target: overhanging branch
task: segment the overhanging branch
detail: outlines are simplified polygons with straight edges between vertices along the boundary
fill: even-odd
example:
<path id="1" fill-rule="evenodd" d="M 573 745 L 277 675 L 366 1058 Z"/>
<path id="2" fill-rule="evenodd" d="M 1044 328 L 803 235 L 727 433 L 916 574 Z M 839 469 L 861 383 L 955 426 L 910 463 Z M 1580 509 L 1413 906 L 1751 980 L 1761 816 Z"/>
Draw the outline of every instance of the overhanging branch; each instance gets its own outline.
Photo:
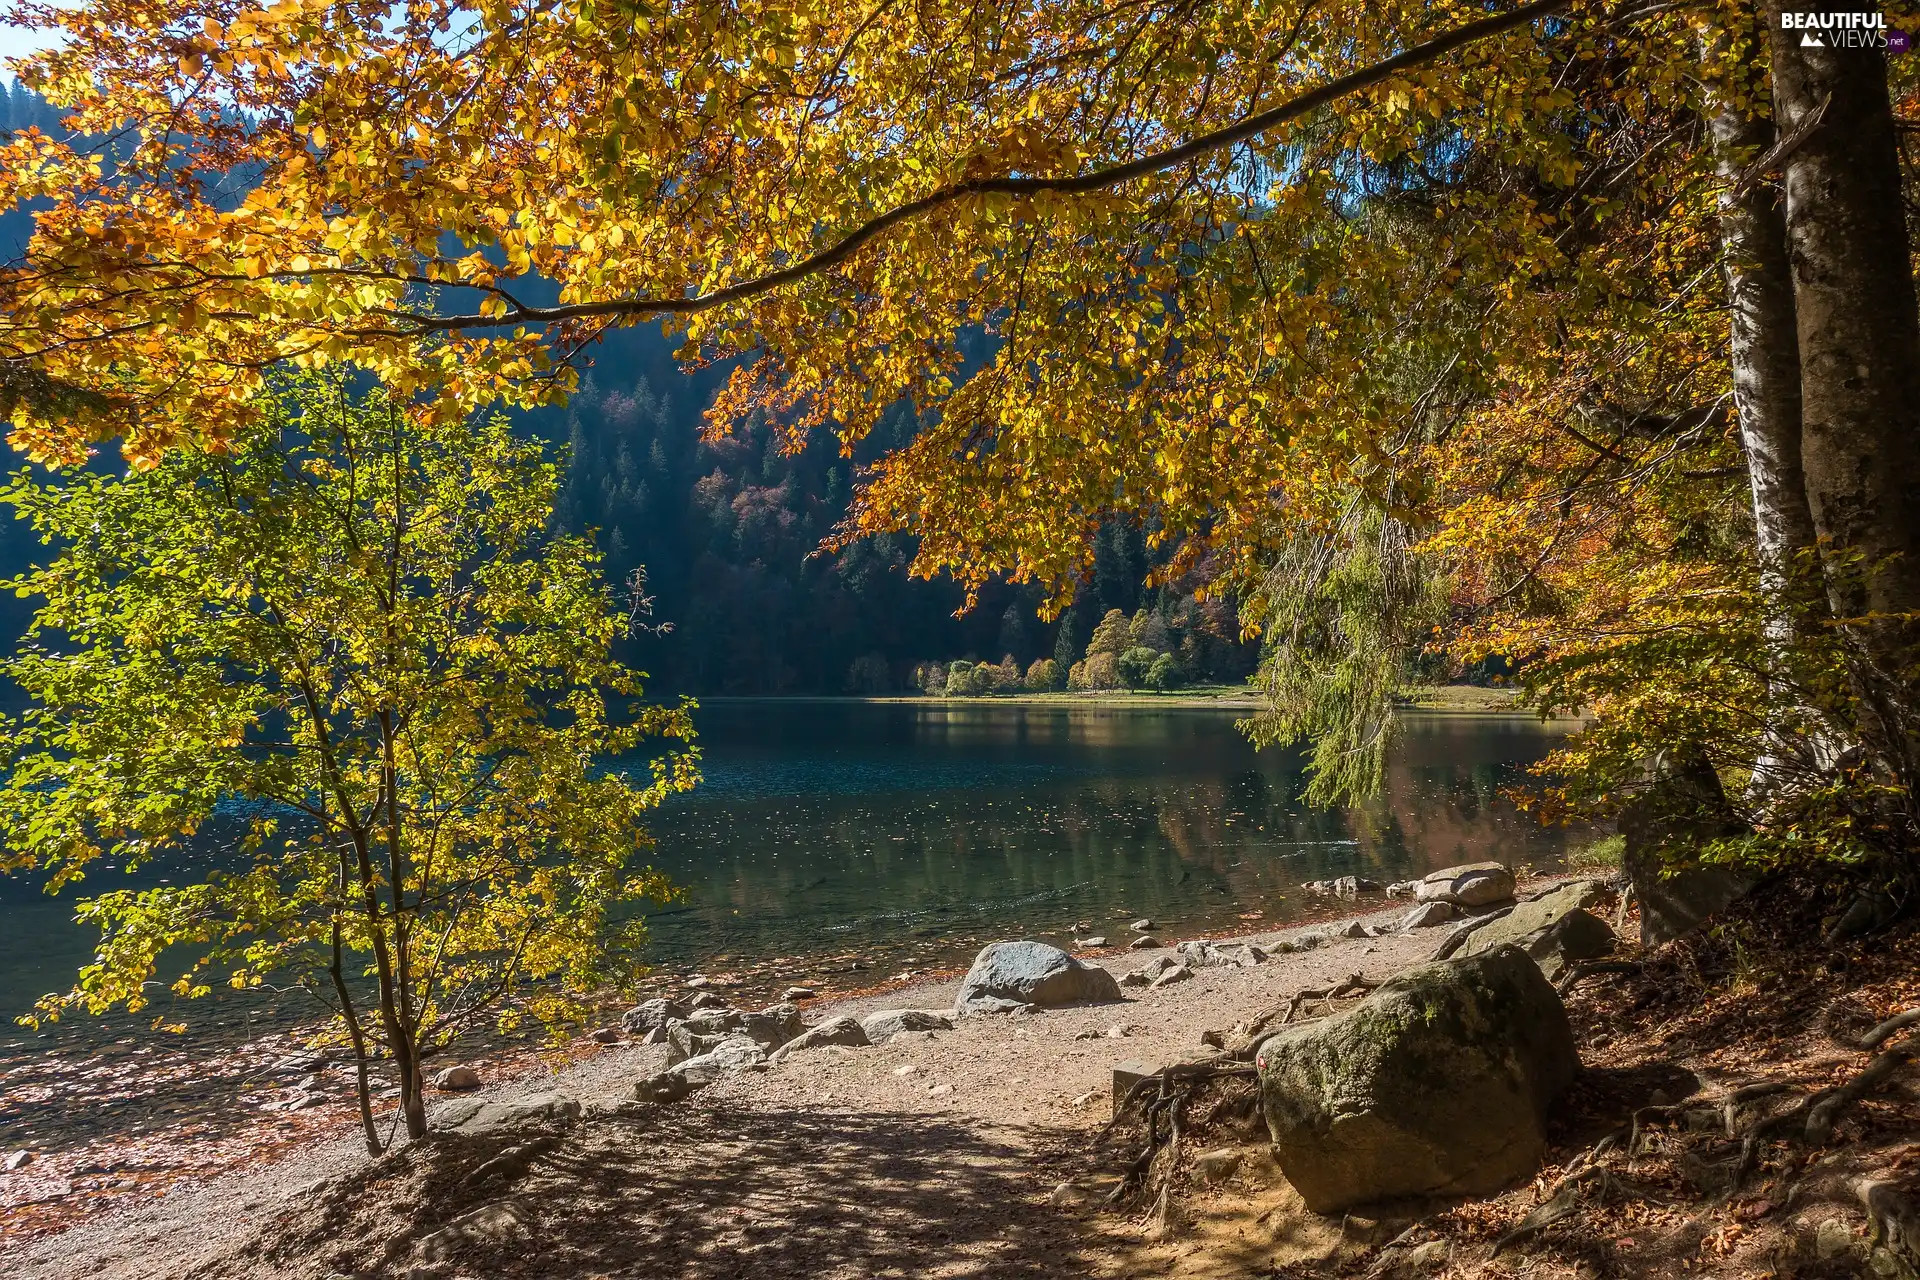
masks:
<path id="1" fill-rule="evenodd" d="M 390 310 L 375 312 L 404 323 L 416 334 L 582 319 L 698 313 L 763 294 L 839 265 L 892 227 L 955 201 L 982 195 L 1086 194 L 1157 173 L 1229 148 L 1337 100 L 1482 39 L 1516 28 L 1565 7 L 1570 0 L 1536 0 L 1513 11 L 1473 22 L 1368 67 L 1330 81 L 1267 110 L 1181 144 L 1122 163 L 1076 175 L 1057 177 L 988 177 L 951 184 L 872 218 L 824 249 L 798 262 L 709 292 L 676 298 L 627 298 L 549 307 L 514 306 L 494 317 L 475 314 L 436 316 Z"/>

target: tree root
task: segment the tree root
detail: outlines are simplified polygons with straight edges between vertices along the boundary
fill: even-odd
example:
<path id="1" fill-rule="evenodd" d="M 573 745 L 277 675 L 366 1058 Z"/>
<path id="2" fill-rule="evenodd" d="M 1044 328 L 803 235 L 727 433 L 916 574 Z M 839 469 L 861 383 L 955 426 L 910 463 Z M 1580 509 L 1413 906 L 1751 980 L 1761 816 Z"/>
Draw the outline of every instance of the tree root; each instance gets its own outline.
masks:
<path id="1" fill-rule="evenodd" d="M 1876 1049 L 1891 1036 L 1907 1027 L 1920 1022 L 1920 1008 L 1913 1008 L 1902 1012 L 1882 1022 L 1863 1035 L 1857 1043 L 1859 1049 L 1870 1052 Z"/>
<path id="2" fill-rule="evenodd" d="M 1253 1079 L 1257 1073 L 1251 1063 L 1237 1062 L 1175 1063 L 1136 1082 L 1096 1141 L 1104 1143 L 1112 1132 L 1143 1099 L 1147 1141 L 1105 1200 L 1115 1205 L 1129 1198 L 1147 1179 L 1154 1163 L 1163 1149 L 1172 1150 L 1158 1200 L 1165 1202 L 1183 1128 L 1185 1106 L 1209 1082 L 1224 1079 Z M 1168 1135 L 1163 1140 L 1159 1127 L 1164 1117 L 1168 1124 Z M 1163 1204 L 1156 1206 L 1156 1214 L 1165 1210 Z"/>
<path id="3" fill-rule="evenodd" d="M 1789 1109 L 1756 1124 L 1746 1135 L 1734 1167 L 1732 1187 L 1736 1191 L 1753 1175 L 1766 1142 L 1777 1137 L 1821 1147 L 1830 1141 L 1841 1114 L 1858 1100 L 1881 1085 L 1920 1050 L 1920 1036 L 1897 1043 L 1876 1056 L 1860 1073 L 1843 1085 L 1814 1092 Z"/>
<path id="4" fill-rule="evenodd" d="M 1333 1001 L 1346 996 L 1369 993 L 1383 984 L 1354 973 L 1325 988 L 1302 989 L 1236 1027 L 1232 1033 L 1210 1032 L 1209 1036 L 1218 1037 L 1220 1046 L 1224 1048 L 1231 1042 L 1237 1046 L 1229 1051 L 1244 1059 L 1251 1056 L 1252 1047 L 1268 1030 L 1288 1025 L 1302 1006 L 1319 1001 L 1330 1007 Z"/>
<path id="5" fill-rule="evenodd" d="M 1609 973 L 1636 973 L 1641 971 L 1643 964 L 1640 960 L 1582 960 L 1570 966 L 1555 985 L 1557 992 L 1564 997 L 1578 983 L 1591 976 Z"/>

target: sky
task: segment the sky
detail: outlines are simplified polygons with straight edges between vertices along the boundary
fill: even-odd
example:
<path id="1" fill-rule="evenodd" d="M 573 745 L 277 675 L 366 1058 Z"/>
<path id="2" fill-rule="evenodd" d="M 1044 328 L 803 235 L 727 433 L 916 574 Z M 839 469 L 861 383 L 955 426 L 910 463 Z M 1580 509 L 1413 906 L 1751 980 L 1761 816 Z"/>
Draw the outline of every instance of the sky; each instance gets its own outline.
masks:
<path id="1" fill-rule="evenodd" d="M 0 62 L 36 51 L 47 43 L 45 33 L 32 32 L 7 24 L 0 24 Z M 0 76 L 10 80 L 13 76 L 0 70 Z"/>

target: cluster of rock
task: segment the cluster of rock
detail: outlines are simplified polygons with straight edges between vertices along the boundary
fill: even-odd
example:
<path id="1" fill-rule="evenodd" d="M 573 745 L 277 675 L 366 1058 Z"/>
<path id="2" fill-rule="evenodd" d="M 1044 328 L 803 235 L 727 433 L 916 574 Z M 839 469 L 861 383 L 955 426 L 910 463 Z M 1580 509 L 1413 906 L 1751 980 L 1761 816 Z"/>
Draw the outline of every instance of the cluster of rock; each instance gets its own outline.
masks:
<path id="1" fill-rule="evenodd" d="M 644 1042 L 669 1046 L 668 1068 L 640 1081 L 634 1092 L 639 1101 L 676 1101 L 727 1075 L 766 1070 L 793 1054 L 831 1045 L 862 1046 L 882 1043 L 903 1031 L 950 1030 L 953 1019 L 943 1011 L 885 1010 L 857 1019 L 846 1015 L 808 1027 L 797 1005 L 785 1001 L 759 1010 L 739 1010 L 712 999 L 701 1001 L 702 992 L 686 1002 L 658 997 L 628 1010 L 624 1017 L 625 1028 Z"/>
<path id="2" fill-rule="evenodd" d="M 682 1098 L 726 1075 L 765 1070 L 798 1053 L 830 1046 L 861 1047 L 883 1044 L 902 1034 L 928 1034 L 952 1029 L 957 1015 L 1001 1013 L 1122 999 L 1112 974 L 1048 944 L 1024 941 L 993 944 L 980 951 L 951 1010 L 887 1009 L 861 1016 L 841 1015 L 807 1027 L 797 1005 L 785 1001 L 753 1012 L 731 1008 L 704 990 L 684 1001 L 657 997 L 626 1012 L 625 1028 L 644 1043 L 667 1044 L 670 1056 L 667 1068 L 638 1082 L 634 1095 L 641 1101 L 667 1102 Z"/>

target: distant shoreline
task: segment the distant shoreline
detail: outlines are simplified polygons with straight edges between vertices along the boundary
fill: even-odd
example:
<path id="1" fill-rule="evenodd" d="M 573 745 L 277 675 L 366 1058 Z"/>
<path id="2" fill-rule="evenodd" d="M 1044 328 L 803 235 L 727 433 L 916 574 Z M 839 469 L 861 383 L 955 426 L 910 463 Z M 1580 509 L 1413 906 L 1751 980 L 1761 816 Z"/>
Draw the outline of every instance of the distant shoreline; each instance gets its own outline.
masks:
<path id="1" fill-rule="evenodd" d="M 1167 693 L 1135 690 L 1001 694 L 962 696 L 911 694 L 872 696 L 803 694 L 789 695 L 712 695 L 697 697 L 701 703 L 735 703 L 772 702 L 881 705 L 908 704 L 951 706 L 1074 706 L 1173 709 L 1221 709 L 1259 711 L 1263 705 L 1257 693 L 1244 686 L 1218 685 L 1195 687 Z M 1462 714 L 1534 715 L 1518 704 L 1514 690 L 1462 685 L 1425 687 L 1400 705 L 1405 710 Z"/>

